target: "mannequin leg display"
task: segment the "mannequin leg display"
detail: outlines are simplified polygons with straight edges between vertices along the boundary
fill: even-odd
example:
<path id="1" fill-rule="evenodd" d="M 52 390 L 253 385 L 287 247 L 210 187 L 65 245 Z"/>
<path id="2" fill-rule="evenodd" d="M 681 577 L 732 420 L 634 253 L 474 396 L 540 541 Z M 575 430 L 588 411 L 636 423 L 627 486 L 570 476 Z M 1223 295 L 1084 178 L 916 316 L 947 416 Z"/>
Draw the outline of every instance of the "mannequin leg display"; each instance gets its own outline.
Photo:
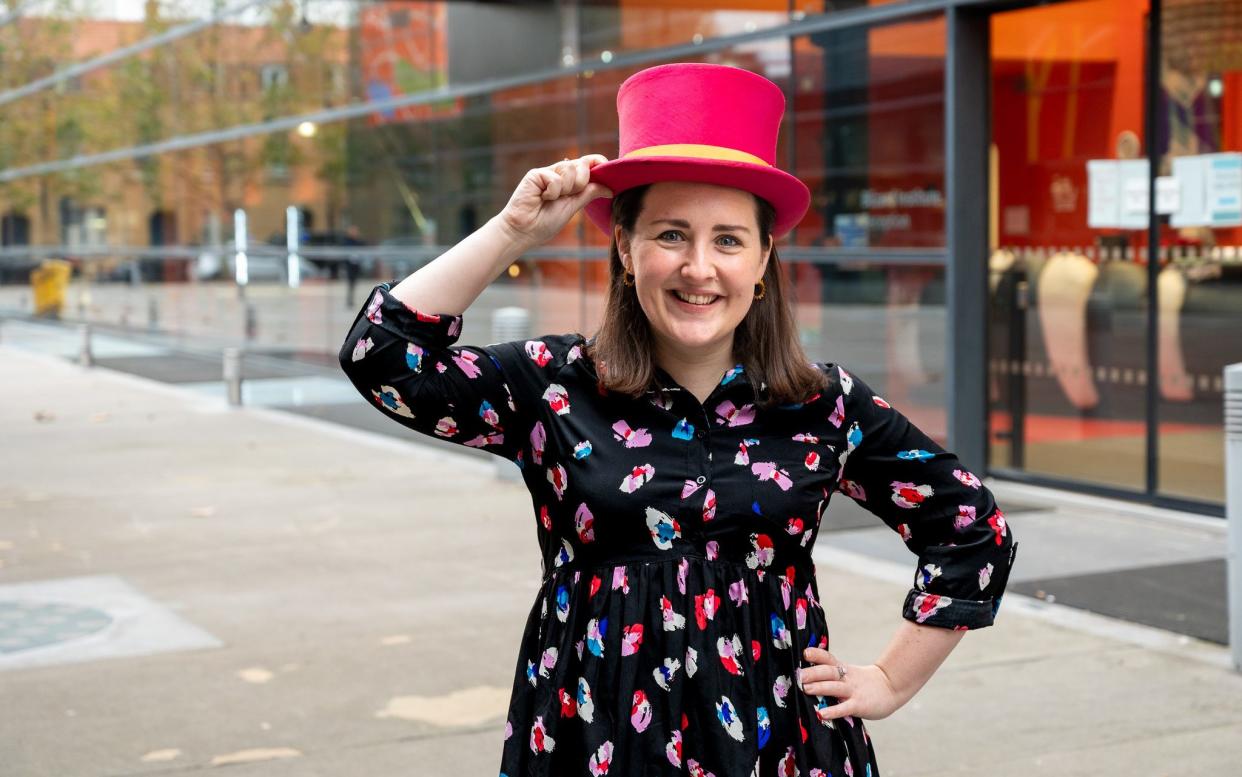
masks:
<path id="1" fill-rule="evenodd" d="M 1001 248 L 994 251 L 989 258 L 989 295 L 991 300 L 990 309 L 995 310 L 1000 302 L 997 298 L 998 291 L 1001 287 L 1001 281 L 1005 274 L 1012 271 L 1016 260 L 1015 254 L 1010 250 Z M 1000 376 L 997 370 L 988 369 L 988 397 L 993 398 L 1000 396 Z M 1009 317 L 1016 316 L 1025 311 L 1010 310 Z M 1009 327 L 1014 325 L 1014 321 L 1009 321 L 1004 324 Z M 995 348 L 989 358 L 995 358 Z"/>
<path id="2" fill-rule="evenodd" d="M 1099 402 L 1099 393 L 1095 386 L 1087 349 L 1087 304 L 1090 293 L 1099 273 L 1098 268 L 1087 258 L 1078 254 L 1063 253 L 1052 256 L 1045 265 L 1039 280 L 1037 303 L 1040 324 L 1052 371 L 1066 397 L 1073 406 L 1081 410 L 1093 409 Z"/>
<path id="3" fill-rule="evenodd" d="M 1157 283 L 1158 305 L 1158 333 L 1157 342 L 1159 362 L 1159 387 L 1162 398 L 1169 401 L 1187 402 L 1193 398 L 1193 381 L 1186 371 L 1180 336 L 1180 318 L 1187 291 L 1187 283 L 1184 274 L 1172 265 L 1168 265 L 1160 272 Z"/>

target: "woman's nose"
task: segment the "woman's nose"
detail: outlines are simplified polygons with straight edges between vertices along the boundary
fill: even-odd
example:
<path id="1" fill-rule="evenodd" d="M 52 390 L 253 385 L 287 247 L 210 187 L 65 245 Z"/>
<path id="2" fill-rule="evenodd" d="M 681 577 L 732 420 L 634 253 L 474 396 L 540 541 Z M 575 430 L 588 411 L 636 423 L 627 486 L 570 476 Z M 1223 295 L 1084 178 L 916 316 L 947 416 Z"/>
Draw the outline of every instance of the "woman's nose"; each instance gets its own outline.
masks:
<path id="1" fill-rule="evenodd" d="M 710 279 L 715 275 L 711 245 L 696 244 L 689 253 L 682 270 L 683 275 L 687 277 Z"/>

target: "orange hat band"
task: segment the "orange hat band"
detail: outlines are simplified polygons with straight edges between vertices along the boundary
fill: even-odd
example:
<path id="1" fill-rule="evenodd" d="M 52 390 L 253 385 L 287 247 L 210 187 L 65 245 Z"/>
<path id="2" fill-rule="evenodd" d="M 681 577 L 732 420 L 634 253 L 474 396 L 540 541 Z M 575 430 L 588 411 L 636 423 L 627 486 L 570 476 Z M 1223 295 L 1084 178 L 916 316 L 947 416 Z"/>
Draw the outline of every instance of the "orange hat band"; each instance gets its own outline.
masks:
<path id="1" fill-rule="evenodd" d="M 725 161 L 744 162 L 769 167 L 773 167 L 768 162 L 756 156 L 737 149 L 712 145 L 700 144 L 668 144 L 647 147 L 633 150 L 624 155 L 625 159 L 656 156 L 664 157 L 669 156 L 698 158 Z"/>

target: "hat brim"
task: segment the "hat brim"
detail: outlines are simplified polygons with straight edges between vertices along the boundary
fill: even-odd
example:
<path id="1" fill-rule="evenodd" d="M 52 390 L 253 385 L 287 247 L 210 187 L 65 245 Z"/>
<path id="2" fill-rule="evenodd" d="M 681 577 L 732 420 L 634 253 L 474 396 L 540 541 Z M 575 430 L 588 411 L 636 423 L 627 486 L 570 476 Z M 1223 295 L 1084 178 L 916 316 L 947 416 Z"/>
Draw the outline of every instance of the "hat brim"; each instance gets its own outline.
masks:
<path id="1" fill-rule="evenodd" d="M 643 157 L 634 159 L 617 159 L 592 168 L 591 181 L 603 184 L 615 193 L 646 184 L 669 181 L 704 183 L 742 189 L 768 201 L 776 211 L 772 232 L 775 239 L 782 237 L 801 221 L 810 203 L 810 192 L 804 183 L 796 177 L 780 169 L 751 163 L 683 157 Z M 612 198 L 597 198 L 585 206 L 586 215 L 610 239 Z"/>

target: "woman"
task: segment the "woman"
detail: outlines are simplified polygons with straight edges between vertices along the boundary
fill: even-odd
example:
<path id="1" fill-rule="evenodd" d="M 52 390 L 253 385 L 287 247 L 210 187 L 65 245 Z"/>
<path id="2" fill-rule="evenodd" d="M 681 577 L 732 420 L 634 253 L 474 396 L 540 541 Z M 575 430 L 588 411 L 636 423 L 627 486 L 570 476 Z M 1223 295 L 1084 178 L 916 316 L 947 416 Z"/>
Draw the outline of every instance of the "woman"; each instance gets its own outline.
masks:
<path id="1" fill-rule="evenodd" d="M 531 493 L 546 574 L 522 639 L 503 749 L 501 775 L 522 775 L 879 775 L 863 719 L 883 718 L 910 700 L 968 629 L 991 625 L 1017 548 L 990 494 L 978 479 L 846 370 L 832 363 L 809 363 L 798 343 L 774 242 L 802 218 L 810 198 L 805 185 L 772 165 L 784 99 L 776 85 L 750 72 L 721 66 L 677 64 L 647 69 L 624 82 L 618 94 L 622 154 L 613 162 L 595 154 L 527 172 L 503 211 L 467 239 L 395 286 L 379 285 L 342 346 L 341 364 L 361 393 L 409 428 L 512 459 Z M 480 347 L 455 347 L 465 309 L 518 256 L 552 237 L 582 208 L 611 238 L 611 276 L 602 324 L 593 339 L 574 333 Z M 919 558 L 914 586 L 903 603 L 901 624 L 884 654 L 871 664 L 848 664 L 832 654 L 810 554 L 829 496 L 839 489 L 895 529 Z"/>

